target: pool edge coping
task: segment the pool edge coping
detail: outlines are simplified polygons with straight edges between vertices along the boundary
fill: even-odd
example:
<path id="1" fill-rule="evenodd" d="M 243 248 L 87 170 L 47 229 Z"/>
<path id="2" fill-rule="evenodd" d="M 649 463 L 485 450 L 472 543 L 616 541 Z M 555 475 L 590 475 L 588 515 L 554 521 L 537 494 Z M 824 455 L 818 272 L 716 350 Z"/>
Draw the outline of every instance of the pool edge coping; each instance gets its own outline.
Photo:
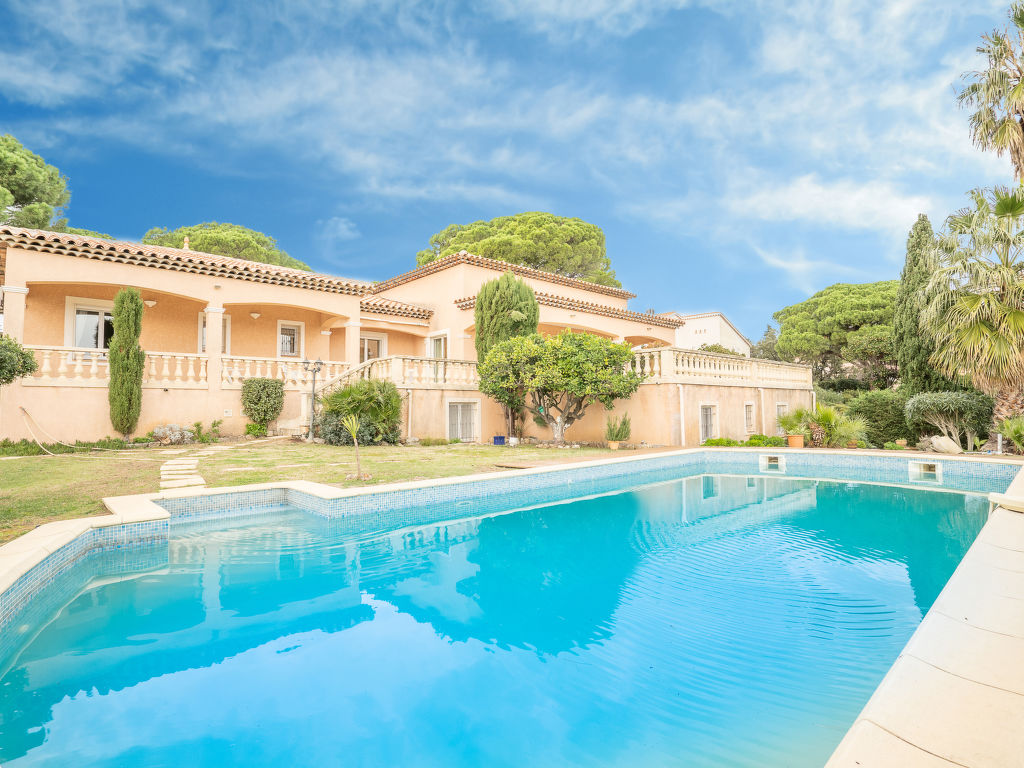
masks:
<path id="1" fill-rule="evenodd" d="M 1024 751 L 1024 743 L 1011 743 L 1013 733 L 1024 733 L 1024 610 L 1019 610 L 1019 632 L 1012 634 L 992 630 L 991 601 L 1024 600 L 1024 578 L 1016 597 L 1003 596 L 999 572 L 1007 570 L 993 560 L 998 557 L 1020 560 L 1010 572 L 1024 572 L 1024 463 L 1003 494 L 989 493 L 991 515 L 929 610 L 828 761 L 828 768 L 881 763 L 914 766 L 1004 764 L 984 761 L 1000 745 Z M 734 447 L 693 447 L 655 453 L 608 457 L 527 468 L 346 488 L 305 480 L 282 481 L 211 488 L 181 488 L 101 499 L 109 514 L 46 523 L 0 546 L 0 595 L 55 552 L 92 530 L 170 519 L 171 513 L 156 501 L 280 489 L 299 491 L 324 501 L 538 474 L 699 453 L 736 452 Z M 999 669 L 1019 668 L 1019 689 L 1009 690 L 949 670 L 978 655 L 975 642 L 944 644 L 950 633 L 941 627 L 944 620 L 959 622 L 974 631 L 1011 638 L 996 664 L 990 651 L 985 661 Z M 1011 457 L 955 455 L 863 450 L 795 449 L 745 448 L 742 452 L 788 455 L 801 454 L 935 459 L 984 463 L 1019 464 Z M 979 710 L 966 712 L 972 723 L 950 728 L 941 711 L 934 717 L 921 717 L 928 704 L 966 698 L 980 701 Z M 949 604 L 958 609 L 966 600 L 968 605 L 989 606 L 989 614 L 982 610 L 982 627 L 947 615 L 938 606 Z M 1019 696 L 1021 713 L 1013 719 L 1014 707 L 992 710 L 990 697 Z M 944 652 L 947 662 L 919 658 L 921 646 Z M 974 722 L 985 723 L 985 739 L 972 738 Z M 930 691 L 927 699 L 910 707 L 906 702 L 919 700 L 923 691 Z M 960 734 L 961 740 L 950 743 L 950 734 Z M 900 763 L 891 763 L 891 756 L 899 753 Z M 934 693 L 938 690 L 958 689 L 952 693 Z"/>

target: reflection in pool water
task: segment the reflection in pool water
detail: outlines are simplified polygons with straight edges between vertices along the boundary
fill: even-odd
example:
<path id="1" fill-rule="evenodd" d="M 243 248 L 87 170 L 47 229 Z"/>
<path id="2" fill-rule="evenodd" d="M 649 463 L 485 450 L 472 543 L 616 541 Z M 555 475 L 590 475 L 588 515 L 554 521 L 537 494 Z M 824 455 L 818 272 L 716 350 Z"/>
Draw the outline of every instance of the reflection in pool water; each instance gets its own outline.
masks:
<path id="1" fill-rule="evenodd" d="M 983 497 L 841 482 L 707 475 L 507 514 L 358 536 L 347 525 L 294 510 L 217 527 L 207 525 L 176 528 L 169 546 L 89 558 L 51 589 L 52 610 L 42 601 L 19 625 L 17 652 L 8 652 L 0 682 L 0 761 L 5 766 L 87 766 L 362 765 L 809 766 L 823 763 L 928 609 L 982 525 L 988 507 Z"/>

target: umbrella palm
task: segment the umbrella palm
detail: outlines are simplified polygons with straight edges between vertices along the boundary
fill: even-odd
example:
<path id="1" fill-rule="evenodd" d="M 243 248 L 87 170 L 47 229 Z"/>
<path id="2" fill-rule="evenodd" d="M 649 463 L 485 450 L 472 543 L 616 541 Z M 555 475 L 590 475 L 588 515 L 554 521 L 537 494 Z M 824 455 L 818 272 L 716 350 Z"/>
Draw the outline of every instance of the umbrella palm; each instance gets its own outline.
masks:
<path id="1" fill-rule="evenodd" d="M 976 49 L 987 59 L 987 68 L 963 74 L 967 84 L 957 97 L 961 106 L 974 110 L 970 117 L 970 128 L 973 141 L 981 150 L 995 150 L 998 155 L 1009 154 L 1017 180 L 1024 182 L 1024 2 L 1014 0 L 1009 11 L 1010 27 L 982 36 L 983 44 Z"/>
<path id="2" fill-rule="evenodd" d="M 997 188 L 993 190 L 974 190 L 971 194 L 973 206 L 961 210 L 947 218 L 946 230 L 937 240 L 933 275 L 926 288 L 926 306 L 921 318 L 922 329 L 934 339 L 936 347 L 930 361 L 948 378 L 964 381 L 993 396 L 996 401 L 996 421 L 1024 410 L 1024 204 L 1024 189 Z"/>

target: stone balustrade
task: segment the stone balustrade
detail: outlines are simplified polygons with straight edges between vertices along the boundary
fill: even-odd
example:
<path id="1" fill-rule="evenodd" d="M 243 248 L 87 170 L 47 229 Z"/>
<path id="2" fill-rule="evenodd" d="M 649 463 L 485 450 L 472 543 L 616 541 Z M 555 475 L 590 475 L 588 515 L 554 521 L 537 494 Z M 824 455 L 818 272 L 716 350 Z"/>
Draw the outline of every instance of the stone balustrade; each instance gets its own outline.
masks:
<path id="1" fill-rule="evenodd" d="M 226 355 L 221 357 L 221 387 L 227 389 L 240 388 L 244 380 L 251 378 L 269 378 L 283 381 L 286 389 L 307 390 L 312 386 L 312 373 L 306 370 L 301 359 L 295 358 L 272 358 Z M 350 367 L 347 363 L 336 361 L 325 361 L 321 370 L 317 375 L 318 381 L 329 381 L 342 375 Z"/>

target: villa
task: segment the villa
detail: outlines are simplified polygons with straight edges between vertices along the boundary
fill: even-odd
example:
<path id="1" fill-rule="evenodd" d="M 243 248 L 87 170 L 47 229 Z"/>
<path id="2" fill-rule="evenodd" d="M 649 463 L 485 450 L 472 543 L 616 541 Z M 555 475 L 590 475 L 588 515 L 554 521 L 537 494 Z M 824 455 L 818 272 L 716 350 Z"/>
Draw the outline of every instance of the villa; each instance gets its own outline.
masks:
<path id="1" fill-rule="evenodd" d="M 499 407 L 477 389 L 473 307 L 479 286 L 510 269 L 534 289 L 540 308 L 540 333 L 552 334 L 569 329 L 629 343 L 635 349 L 634 366 L 648 377 L 631 400 L 617 404 L 616 412 L 631 414 L 634 442 L 691 447 L 710 437 L 744 438 L 751 433 L 775 433 L 778 414 L 813 403 L 811 371 L 805 366 L 750 359 L 750 343 L 723 315 L 638 312 L 628 308 L 631 292 L 461 252 L 375 284 L 193 251 L 4 226 L 0 228 L 0 289 L 3 301 L 3 331 L 35 353 L 38 372 L 0 391 L 0 438 L 96 439 L 112 433 L 108 418 L 106 347 L 112 332 L 111 310 L 115 294 L 124 285 L 140 289 L 145 306 L 141 344 L 147 355 L 139 433 L 161 424 L 223 421 L 222 431 L 236 435 L 245 429 L 239 391 L 245 378 L 268 377 L 284 380 L 287 402 L 275 429 L 280 433 L 302 434 L 308 424 L 313 375 L 305 361 L 323 361 L 316 387 L 318 394 L 364 377 L 392 380 L 405 396 L 404 436 L 486 441 L 505 430 Z M 574 440 L 601 441 L 607 413 L 596 406 L 569 433 Z M 736 356 L 699 352 L 697 346 L 715 343 L 736 350 Z M 528 425 L 539 438 L 545 431 Z"/>

